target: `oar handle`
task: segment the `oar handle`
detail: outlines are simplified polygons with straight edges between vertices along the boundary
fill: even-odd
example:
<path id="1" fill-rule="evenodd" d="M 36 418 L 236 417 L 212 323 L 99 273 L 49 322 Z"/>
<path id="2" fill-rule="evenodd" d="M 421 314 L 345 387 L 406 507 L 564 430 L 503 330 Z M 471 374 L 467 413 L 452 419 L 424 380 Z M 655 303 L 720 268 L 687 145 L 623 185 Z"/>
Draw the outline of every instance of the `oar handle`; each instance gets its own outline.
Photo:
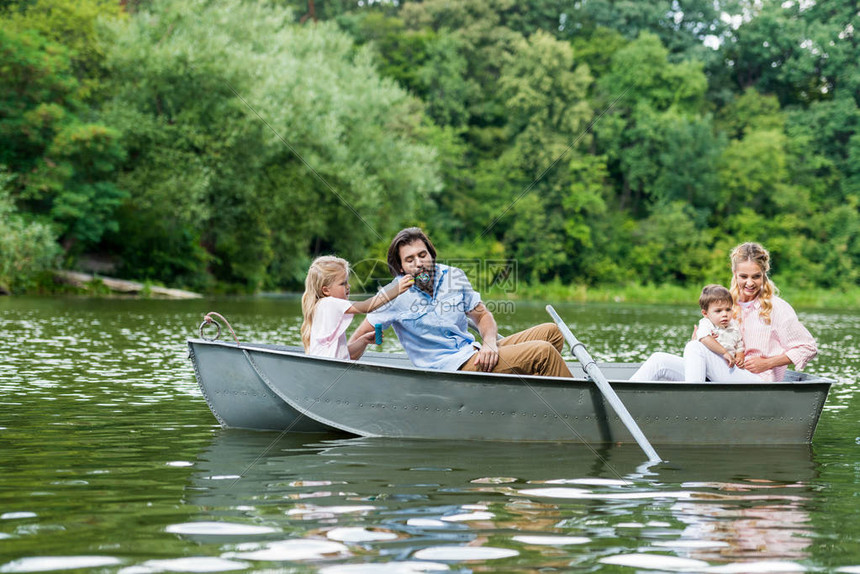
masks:
<path id="1" fill-rule="evenodd" d="M 607 379 L 590 355 L 584 345 L 576 338 L 551 305 L 547 305 L 546 310 L 556 323 L 564 337 L 567 341 L 573 353 L 582 365 L 590 379 L 595 383 L 607 401 L 614 410 L 633 437 L 648 457 L 651 462 L 658 462 L 662 460 L 656 452 L 609 383 Z"/>
<path id="2" fill-rule="evenodd" d="M 570 347 L 571 353 L 580 361 L 590 379 L 589 366 L 593 364 L 596 368 L 596 364 L 587 351 L 584 344 L 578 340 L 566 324 L 560 317 L 551 305 L 547 305 L 546 309 L 560 330 Z"/>

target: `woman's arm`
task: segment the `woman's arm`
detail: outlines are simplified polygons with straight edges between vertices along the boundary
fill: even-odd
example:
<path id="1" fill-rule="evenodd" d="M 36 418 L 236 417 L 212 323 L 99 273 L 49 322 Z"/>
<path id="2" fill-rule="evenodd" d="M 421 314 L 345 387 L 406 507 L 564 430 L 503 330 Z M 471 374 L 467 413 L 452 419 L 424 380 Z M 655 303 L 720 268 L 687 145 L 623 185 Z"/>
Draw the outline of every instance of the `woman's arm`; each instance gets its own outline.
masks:
<path id="1" fill-rule="evenodd" d="M 777 362 L 773 367 L 791 364 L 798 370 L 802 370 L 808 362 L 816 356 L 818 351 L 816 341 L 805 327 L 800 322 L 793 308 L 788 303 L 781 299 L 775 298 L 772 317 L 773 332 L 784 353 L 770 358 Z"/>
<path id="2" fill-rule="evenodd" d="M 792 364 L 791 359 L 785 354 L 770 357 L 754 356 L 745 356 L 741 367 L 751 372 L 757 374 L 782 366 Z"/>
<path id="3" fill-rule="evenodd" d="M 772 338 L 768 347 L 774 343 L 778 353 L 770 356 L 745 356 L 743 368 L 757 374 L 783 366 L 794 365 L 795 369 L 802 370 L 809 361 L 817 355 L 817 345 L 815 340 L 806 328 L 800 323 L 794 310 L 789 304 L 780 298 L 774 297 L 769 333 Z"/>

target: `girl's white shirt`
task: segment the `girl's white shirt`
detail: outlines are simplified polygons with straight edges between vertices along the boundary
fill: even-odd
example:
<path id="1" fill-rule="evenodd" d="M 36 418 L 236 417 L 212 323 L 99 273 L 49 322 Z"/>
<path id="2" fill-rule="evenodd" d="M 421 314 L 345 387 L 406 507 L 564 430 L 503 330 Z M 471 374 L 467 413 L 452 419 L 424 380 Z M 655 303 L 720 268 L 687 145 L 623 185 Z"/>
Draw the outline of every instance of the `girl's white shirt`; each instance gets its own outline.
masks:
<path id="1" fill-rule="evenodd" d="M 345 312 L 352 306 L 349 300 L 332 297 L 326 297 L 319 300 L 314 311 L 310 337 L 310 342 L 307 354 L 317 356 L 349 360 L 350 356 L 347 345 L 346 331 L 355 316 Z"/>

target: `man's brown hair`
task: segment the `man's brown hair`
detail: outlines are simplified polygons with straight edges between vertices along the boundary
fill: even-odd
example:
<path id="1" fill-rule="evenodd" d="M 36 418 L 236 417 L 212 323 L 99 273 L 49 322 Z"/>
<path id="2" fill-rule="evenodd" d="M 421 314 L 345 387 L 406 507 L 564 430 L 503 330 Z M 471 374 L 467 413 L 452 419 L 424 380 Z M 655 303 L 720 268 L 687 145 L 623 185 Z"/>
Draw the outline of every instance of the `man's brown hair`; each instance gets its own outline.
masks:
<path id="1" fill-rule="evenodd" d="M 436 256 L 436 250 L 432 243 L 424 232 L 418 227 L 411 227 L 401 230 L 394 238 L 389 247 L 387 255 L 387 263 L 392 276 L 403 275 L 403 269 L 399 251 L 403 245 L 407 245 L 417 240 L 422 240 L 435 262 Z"/>

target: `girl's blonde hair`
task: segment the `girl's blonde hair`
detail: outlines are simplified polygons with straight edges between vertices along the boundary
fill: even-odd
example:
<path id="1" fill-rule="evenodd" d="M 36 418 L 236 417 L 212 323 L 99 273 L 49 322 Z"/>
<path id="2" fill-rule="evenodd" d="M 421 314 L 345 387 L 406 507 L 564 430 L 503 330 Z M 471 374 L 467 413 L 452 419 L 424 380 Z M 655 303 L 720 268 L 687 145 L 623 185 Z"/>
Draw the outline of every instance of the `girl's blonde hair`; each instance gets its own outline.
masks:
<path id="1" fill-rule="evenodd" d="M 305 284 L 305 289 L 302 299 L 303 322 L 301 328 L 302 343 L 306 352 L 310 346 L 310 336 L 314 312 L 319 300 L 325 297 L 322 291 L 323 287 L 328 287 L 343 273 L 349 274 L 349 263 L 344 259 L 333 256 L 320 256 L 313 261 L 309 268 Z"/>
<path id="2" fill-rule="evenodd" d="M 739 264 L 748 261 L 752 261 L 759 267 L 763 274 L 763 284 L 759 297 L 761 304 L 759 315 L 765 324 L 770 324 L 771 320 L 770 316 L 773 308 L 772 297 L 778 295 L 779 291 L 768 275 L 770 268 L 770 254 L 764 247 L 757 243 L 749 242 L 738 246 L 730 253 L 732 276 L 730 290 L 735 303 L 739 302 L 740 288 L 736 279 L 736 271 Z M 736 305 L 734 311 L 735 318 L 740 321 L 742 317 L 739 306 Z"/>

